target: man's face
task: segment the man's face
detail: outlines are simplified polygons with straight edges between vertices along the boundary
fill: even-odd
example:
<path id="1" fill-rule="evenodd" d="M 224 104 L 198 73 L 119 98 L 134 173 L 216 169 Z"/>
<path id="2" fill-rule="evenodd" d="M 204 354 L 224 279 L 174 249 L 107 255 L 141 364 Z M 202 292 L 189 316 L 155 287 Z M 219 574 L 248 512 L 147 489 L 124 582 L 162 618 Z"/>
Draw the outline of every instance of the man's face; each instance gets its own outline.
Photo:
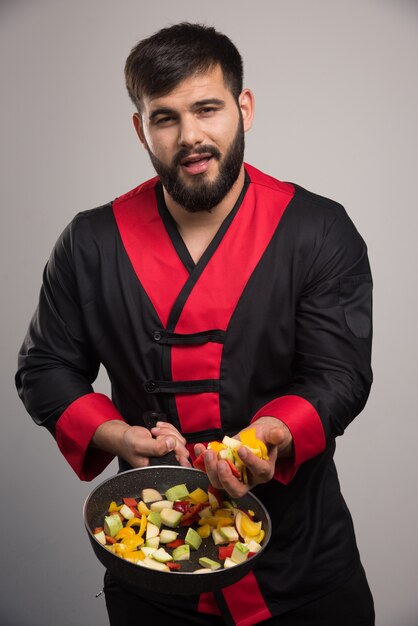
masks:
<path id="1" fill-rule="evenodd" d="M 164 187 L 173 200 L 190 212 L 209 211 L 220 203 L 236 181 L 242 168 L 244 153 L 244 133 L 246 129 L 246 109 L 236 102 L 224 82 L 221 69 L 217 67 L 208 72 L 185 79 L 171 92 L 165 96 L 153 98 L 144 97 L 141 119 L 137 116 L 137 131 L 150 156 L 153 165 Z M 249 96 L 244 92 L 244 100 Z"/>

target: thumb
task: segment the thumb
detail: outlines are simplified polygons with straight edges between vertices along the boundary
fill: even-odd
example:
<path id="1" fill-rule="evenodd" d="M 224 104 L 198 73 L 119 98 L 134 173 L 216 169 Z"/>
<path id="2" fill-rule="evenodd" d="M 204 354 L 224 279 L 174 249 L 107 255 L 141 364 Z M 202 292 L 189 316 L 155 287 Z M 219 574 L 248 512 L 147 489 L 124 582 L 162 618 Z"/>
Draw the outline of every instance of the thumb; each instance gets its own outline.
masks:
<path id="1" fill-rule="evenodd" d="M 194 453 L 196 457 L 197 457 L 203 452 L 207 449 L 206 448 L 203 444 L 196 444 L 194 447 Z"/>
<path id="2" fill-rule="evenodd" d="M 286 433 L 283 428 L 279 426 L 275 426 L 270 429 L 266 434 L 266 443 L 276 446 L 280 446 L 281 444 L 285 443 L 286 439 Z"/>

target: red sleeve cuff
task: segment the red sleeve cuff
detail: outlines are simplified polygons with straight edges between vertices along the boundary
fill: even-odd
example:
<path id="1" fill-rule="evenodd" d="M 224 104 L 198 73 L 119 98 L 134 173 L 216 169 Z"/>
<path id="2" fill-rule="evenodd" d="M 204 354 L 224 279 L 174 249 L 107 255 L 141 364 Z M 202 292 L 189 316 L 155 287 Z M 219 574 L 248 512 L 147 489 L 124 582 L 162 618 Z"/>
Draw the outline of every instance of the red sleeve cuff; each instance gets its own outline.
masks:
<path id="1" fill-rule="evenodd" d="M 107 396 L 97 393 L 91 393 L 80 397 L 69 405 L 59 418 L 56 427 L 56 441 L 61 452 L 81 480 L 89 481 L 99 475 L 112 460 L 113 456 L 106 452 L 88 447 L 98 426 L 103 423 L 110 420 L 124 420 L 111 401 Z"/>
<path id="2" fill-rule="evenodd" d="M 264 416 L 272 416 L 281 420 L 289 429 L 293 437 L 294 449 L 294 457 L 287 459 L 280 459 L 277 463 L 277 469 L 273 477 L 286 485 L 292 480 L 301 464 L 322 452 L 326 448 L 325 436 L 321 420 L 313 405 L 302 397 L 294 395 L 278 397 L 262 407 L 253 418 L 252 422 Z"/>

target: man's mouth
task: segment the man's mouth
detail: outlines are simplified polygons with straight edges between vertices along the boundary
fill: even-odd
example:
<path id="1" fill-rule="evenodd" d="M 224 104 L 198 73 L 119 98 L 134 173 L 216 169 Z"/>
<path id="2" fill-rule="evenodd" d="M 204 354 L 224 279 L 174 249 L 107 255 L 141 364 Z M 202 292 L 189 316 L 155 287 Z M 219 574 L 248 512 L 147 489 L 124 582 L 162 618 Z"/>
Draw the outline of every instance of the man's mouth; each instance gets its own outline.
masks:
<path id="1" fill-rule="evenodd" d="M 190 155 L 180 161 L 181 167 L 185 169 L 188 174 L 194 175 L 201 174 L 206 172 L 213 157 L 212 153 L 204 153 L 200 154 Z"/>

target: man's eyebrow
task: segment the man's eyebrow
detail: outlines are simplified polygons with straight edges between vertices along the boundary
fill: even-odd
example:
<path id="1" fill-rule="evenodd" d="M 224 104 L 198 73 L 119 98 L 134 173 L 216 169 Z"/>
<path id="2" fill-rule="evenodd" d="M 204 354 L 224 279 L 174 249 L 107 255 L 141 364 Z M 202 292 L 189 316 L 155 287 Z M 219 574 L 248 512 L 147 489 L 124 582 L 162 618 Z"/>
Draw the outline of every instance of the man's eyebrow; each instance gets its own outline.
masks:
<path id="1" fill-rule="evenodd" d="M 225 105 L 225 101 L 221 99 L 215 98 L 209 98 L 197 101 L 194 103 L 192 108 L 201 108 L 199 107 L 210 105 L 223 106 Z"/>
<path id="2" fill-rule="evenodd" d="M 168 107 L 159 107 L 153 111 L 149 116 L 149 120 L 151 121 L 160 115 L 175 115 L 176 111 L 175 110 Z"/>
<path id="3" fill-rule="evenodd" d="M 207 98 L 194 102 L 190 109 L 194 110 L 205 106 L 212 105 L 218 106 L 220 107 L 225 106 L 225 101 L 221 99 L 217 98 Z M 157 107 L 149 116 L 150 122 L 160 115 L 168 115 L 172 116 L 177 114 L 176 110 L 169 107 Z"/>

